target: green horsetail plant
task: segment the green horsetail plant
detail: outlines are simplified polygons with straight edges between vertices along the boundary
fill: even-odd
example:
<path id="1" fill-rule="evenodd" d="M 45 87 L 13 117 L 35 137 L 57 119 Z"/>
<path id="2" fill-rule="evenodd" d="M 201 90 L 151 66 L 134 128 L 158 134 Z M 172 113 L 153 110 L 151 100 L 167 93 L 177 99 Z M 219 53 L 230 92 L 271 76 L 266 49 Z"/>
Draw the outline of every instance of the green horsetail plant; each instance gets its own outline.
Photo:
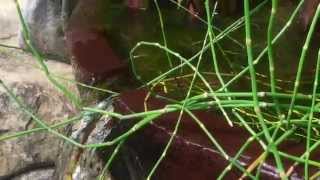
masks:
<path id="1" fill-rule="evenodd" d="M 311 135 L 312 122 L 313 116 L 314 116 L 316 95 L 318 87 L 319 80 L 320 62 L 320 50 L 319 48 L 318 54 L 318 58 L 317 60 L 315 73 L 314 80 L 313 90 L 311 108 L 308 122 L 307 135 L 306 152 L 307 152 L 306 156 L 305 169 L 305 178 L 308 179 L 309 179 L 309 163 L 308 163 L 310 156 L 310 147 L 311 141 L 310 143 Z M 320 4 L 319 4 L 315 15 L 316 17 L 319 16 L 320 10 Z"/>
<path id="2" fill-rule="evenodd" d="M 306 56 L 310 43 L 312 37 L 315 30 L 316 24 L 318 22 L 319 14 L 319 6 L 318 4 L 317 10 L 314 16 L 310 27 L 304 44 L 302 50 L 300 58 L 295 81 L 294 86 L 293 93 L 289 110 L 288 109 L 287 120 L 289 121 L 291 117 L 294 105 L 295 105 L 296 95 L 297 95 L 301 77 L 304 63 Z"/>
<path id="3" fill-rule="evenodd" d="M 272 41 L 272 44 L 275 44 L 289 28 L 292 24 L 293 20 L 296 18 L 298 13 L 302 6 L 304 2 L 304 0 L 301 0 L 291 15 L 288 21 L 287 22 L 280 31 L 275 37 Z M 247 72 L 249 71 L 249 66 L 248 66 L 241 71 L 225 84 L 225 86 L 221 87 L 220 90 L 222 90 L 229 86 L 231 84 L 235 81 L 237 80 Z M 262 58 L 268 50 L 268 46 L 263 49 L 263 50 L 253 62 L 253 65 L 255 65 L 259 63 Z"/>
<path id="4" fill-rule="evenodd" d="M 142 41 L 137 43 L 129 52 L 130 61 L 133 74 L 140 81 L 141 77 L 134 62 L 135 58 L 134 54 L 138 48 L 143 46 L 156 48 L 160 51 L 164 51 L 170 68 L 164 73 L 147 82 L 143 83 L 142 87 L 154 87 L 171 81 L 171 79 L 188 77 L 180 73 L 178 77 L 176 71 L 185 67 L 193 71 L 188 78 L 188 86 L 182 100 L 177 100 L 154 93 L 159 98 L 167 100 L 168 104 L 162 108 L 126 114 L 104 110 L 97 107 L 82 107 L 81 102 L 78 97 L 59 82 L 56 78 L 65 79 L 52 74 L 49 70 L 44 59 L 32 45 L 29 28 L 22 15 L 18 1 L 14 0 L 21 24 L 26 45 L 36 59 L 41 69 L 50 82 L 81 110 L 82 114 L 53 125 L 49 125 L 36 115 L 0 80 L 0 84 L 19 107 L 24 112 L 34 120 L 39 127 L 7 135 L 0 135 L 0 142 L 14 138 L 25 136 L 32 133 L 46 131 L 53 134 L 76 147 L 86 149 L 115 146 L 105 165 L 98 179 L 102 180 L 124 143 L 135 133 L 166 114 L 176 112 L 178 115 L 169 139 L 157 161 L 155 162 L 146 178 L 151 179 L 161 163 L 166 157 L 170 147 L 179 131 L 183 116 L 189 116 L 217 151 L 228 163 L 224 170 L 219 174 L 218 179 L 226 178 L 228 172 L 234 169 L 243 173 L 240 179 L 248 178 L 253 179 L 259 179 L 261 168 L 267 159 L 274 158 L 277 169 L 277 175 L 282 179 L 288 179 L 294 168 L 299 164 L 304 164 L 304 178 L 316 178 L 320 173 L 310 174 L 310 166 L 320 169 L 320 163 L 310 158 L 310 154 L 320 146 L 319 136 L 320 120 L 315 114 L 320 112 L 320 96 L 318 88 L 320 65 L 320 49 L 318 53 L 315 75 L 314 74 L 312 95 L 298 92 L 300 86 L 302 73 L 308 50 L 319 17 L 320 9 L 319 4 L 314 16 L 303 47 L 301 53 L 295 79 L 293 92 L 279 90 L 282 79 L 276 79 L 275 74 L 279 67 L 275 67 L 276 57 L 274 51 L 279 40 L 290 28 L 303 4 L 303 0 L 299 1 L 288 19 L 279 32 L 275 34 L 275 23 L 279 15 L 279 0 L 264 1 L 254 8 L 250 8 L 250 0 L 244 0 L 244 16 L 235 21 L 221 31 L 217 26 L 214 18 L 216 7 L 210 10 L 210 1 L 206 0 L 204 4 L 206 20 L 196 16 L 206 27 L 206 33 L 202 40 L 196 42 L 202 43 L 202 48 L 189 58 L 171 49 L 168 44 L 169 40 L 166 36 L 168 33 L 158 1 L 154 0 L 155 6 L 160 24 L 161 42 L 152 42 Z M 85 144 L 59 133 L 57 129 L 80 120 L 86 114 L 93 114 L 106 115 L 123 122 L 135 119 L 137 122 L 125 132 L 111 140 L 99 143 Z M 195 110 L 211 110 L 216 109 L 220 111 L 230 126 L 240 126 L 250 135 L 234 155 L 228 153 L 213 134 L 195 114 Z M 222 62 L 219 58 L 217 48 L 225 57 L 226 53 L 219 42 L 225 39 L 241 48 L 246 48 L 247 65 L 240 72 L 228 74 L 221 72 Z M 271 9 L 266 34 L 267 45 L 261 51 L 255 59 L 253 56 L 253 43 L 255 37 L 252 33 L 252 16 L 266 6 L 267 2 L 271 2 Z M 306 149 L 300 156 L 288 154 L 277 147 L 293 136 L 304 139 Z M 240 158 L 256 141 L 263 149 L 257 158 L 249 164 L 241 164 Z M 269 83 L 257 78 L 263 77 L 265 81 L 268 77 L 257 72 L 255 67 L 266 54 L 268 59 Z M 250 79 L 251 90 L 237 91 L 232 89 L 233 85 L 243 77 Z M 212 72 L 202 72 L 200 65 L 206 52 L 209 52 L 213 65 Z M 244 25 L 245 37 L 245 46 L 232 36 L 231 33 L 239 30 Z M 75 82 L 83 86 L 108 93 L 116 97 L 119 93 Z M 179 10 L 190 12 L 181 1 L 169 0 L 176 5 Z M 218 79 L 218 85 L 214 86 L 210 84 L 209 73 Z M 295 161 L 289 169 L 285 169 L 283 159 Z M 258 84 L 262 84 L 270 90 L 259 91 Z M 311 100 L 311 104 L 299 103 L 298 99 L 304 102 Z M 172 61 L 176 59 L 180 60 L 180 64 Z M 201 86 L 196 84 L 197 79 L 201 82 Z M 282 114 L 288 110 L 286 117 Z M 249 72 L 249 77 L 245 73 Z"/>
<path id="5" fill-rule="evenodd" d="M 246 41 L 247 51 L 247 55 L 251 80 L 252 96 L 253 96 L 254 110 L 258 117 L 259 123 L 261 126 L 263 130 L 265 136 L 269 144 L 270 148 L 270 150 L 274 155 L 279 172 L 281 178 L 286 179 L 287 179 L 286 174 L 285 176 L 283 165 L 279 156 L 278 151 L 271 137 L 270 133 L 267 129 L 264 119 L 261 113 L 261 110 L 259 106 L 259 102 L 257 92 L 256 75 L 255 70 L 253 64 L 252 42 L 251 33 L 251 25 L 249 9 L 249 0 L 244 0 L 244 4 L 245 24 Z"/>

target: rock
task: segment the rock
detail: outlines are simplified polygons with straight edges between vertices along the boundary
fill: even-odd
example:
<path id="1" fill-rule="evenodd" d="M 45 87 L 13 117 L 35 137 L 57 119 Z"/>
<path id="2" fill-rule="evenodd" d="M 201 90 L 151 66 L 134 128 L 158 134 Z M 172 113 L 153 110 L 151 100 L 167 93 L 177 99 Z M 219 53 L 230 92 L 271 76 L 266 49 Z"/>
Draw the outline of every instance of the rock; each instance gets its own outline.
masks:
<path id="1" fill-rule="evenodd" d="M 105 163 L 105 159 L 109 156 L 102 156 L 106 158 L 104 158 L 99 154 L 100 150 L 99 148 L 95 148 L 83 149 L 73 146 L 66 143 L 61 150 L 60 156 L 57 163 L 57 169 L 54 178 L 55 179 L 63 180 L 68 179 L 79 180 L 96 179 L 102 173 Z M 73 131 L 71 137 L 78 142 L 85 144 L 102 143 L 110 134 L 112 128 L 112 122 L 110 117 L 106 116 L 99 117 L 100 115 L 89 113 L 83 116 L 82 120 L 77 124 L 72 127 Z M 95 108 L 106 109 L 111 111 L 113 110 L 112 101 L 108 100 L 101 102 Z M 111 178 L 109 172 L 105 172 L 104 179 L 108 180 Z M 110 149 L 109 153 L 113 148 Z"/>
<path id="2" fill-rule="evenodd" d="M 0 166 L 0 179 L 51 179 L 55 166 L 55 162 L 58 156 L 61 140 L 55 136 L 47 132 L 39 132 L 22 136 L 18 138 L 7 139 L 2 140 L 8 135 L 38 127 L 31 117 L 24 113 L 8 95 L 4 89 L 0 87 L 0 157 L 1 161 Z M 50 84 L 46 79 L 43 73 L 37 68 L 34 60 L 30 56 L 19 53 L 14 53 L 15 51 L 4 52 L 0 51 L 0 76 L 2 81 L 24 102 L 26 106 L 46 123 L 52 125 L 71 117 L 75 114 L 75 111 L 67 99 Z M 56 75 L 72 78 L 72 74 L 71 67 L 63 63 L 48 61 L 49 69 L 53 71 Z M 64 131 L 64 128 L 59 128 L 60 132 Z M 68 84 L 71 89 L 72 85 Z"/>
<path id="3" fill-rule="evenodd" d="M 77 0 L 66 1 L 56 0 L 31 0 L 24 4 L 23 11 L 24 18 L 29 27 L 31 36 L 31 41 L 36 48 L 41 52 L 46 55 L 50 57 L 58 57 L 58 59 L 68 62 L 64 43 L 64 24 L 67 20 L 73 8 L 73 4 L 77 3 Z M 19 43 L 21 47 L 25 48 L 25 44 L 23 39 L 22 30 L 20 30 L 19 39 Z"/>
<path id="4" fill-rule="evenodd" d="M 35 171 L 28 173 L 24 174 L 26 175 L 15 177 L 17 178 L 13 178 L 13 180 L 47 180 L 51 178 L 52 178 L 52 176 L 54 172 L 54 170 L 52 169 L 44 169 L 46 170 L 41 170 Z"/>
<path id="5" fill-rule="evenodd" d="M 14 4 L 13 1 L 8 0 L 4 0 L 0 2 L 0 24 L 1 28 L 0 33 L 0 40 L 1 44 L 11 45 L 13 46 L 17 46 L 17 35 L 19 27 L 19 22 L 17 12 Z"/>

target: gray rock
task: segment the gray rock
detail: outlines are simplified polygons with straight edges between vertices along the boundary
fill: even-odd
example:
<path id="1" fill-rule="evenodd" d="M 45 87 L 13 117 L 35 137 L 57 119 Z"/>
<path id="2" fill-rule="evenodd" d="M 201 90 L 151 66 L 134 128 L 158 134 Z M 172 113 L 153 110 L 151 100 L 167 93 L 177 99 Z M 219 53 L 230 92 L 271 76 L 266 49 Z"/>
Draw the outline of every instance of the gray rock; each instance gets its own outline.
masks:
<path id="1" fill-rule="evenodd" d="M 0 32 L 0 43 L 3 44 L 15 46 L 17 46 L 17 35 L 19 27 L 19 24 L 17 12 L 13 1 L 9 0 L 3 0 L 1 1 L 0 2 L 0 27 L 1 25 Z"/>
<path id="2" fill-rule="evenodd" d="M 70 173 L 72 174 L 74 179 L 95 179 L 101 172 L 105 164 L 105 157 L 101 158 L 94 150 L 87 150 L 80 154 L 79 159 L 76 158 L 78 154 L 79 149 L 47 132 L 39 132 L 12 139 L 1 140 L 5 136 L 37 127 L 36 123 L 25 113 L 24 113 L 8 95 L 4 89 L 0 87 L 0 176 L 0 180 L 5 180 L 9 179 L 18 180 L 51 180 L 62 179 Z M 62 94 L 58 92 L 46 78 L 41 70 L 38 69 L 35 61 L 29 54 L 17 52 L 13 50 L 4 50 L 0 48 L 0 78 L 25 104 L 25 105 L 47 124 L 55 124 L 66 118 L 72 117 L 77 113 Z M 90 133 L 88 139 L 89 143 L 101 142 L 109 133 L 111 129 L 105 128 L 105 123 L 109 122 L 108 119 L 101 118 Z M 58 76 L 70 79 L 73 79 L 72 70 L 71 65 L 54 61 L 47 61 L 50 72 Z M 67 135 L 71 135 L 72 129 L 81 131 L 81 122 L 74 125 L 61 128 L 58 131 Z M 78 161 L 75 162 L 76 167 L 75 172 L 69 172 L 72 161 L 74 158 Z M 77 90 L 75 84 L 66 84 L 66 86 L 75 93 Z M 110 175 L 106 171 L 106 179 L 111 179 Z M 86 142 L 86 139 L 80 142 Z"/>
<path id="3" fill-rule="evenodd" d="M 27 173 L 21 176 L 16 177 L 11 180 L 45 180 L 52 179 L 52 178 L 54 171 L 53 169 L 43 169 L 45 170 L 32 171 L 34 172 Z"/>
<path id="4" fill-rule="evenodd" d="M 12 55 L 12 52 L 8 52 L 9 56 L 6 56 L 0 53 L 0 78 L 25 104 L 30 110 L 48 124 L 55 124 L 73 116 L 76 112 L 63 95 L 56 90 L 46 79 L 42 72 L 36 67 L 34 61 L 30 56 L 22 54 Z M 59 155 L 59 150 L 62 140 L 51 134 L 43 131 L 27 135 L 17 138 L 8 139 L 0 141 L 0 179 L 34 179 L 38 180 L 43 179 L 52 179 L 53 172 L 55 169 L 56 160 Z M 31 117 L 22 111 L 8 95 L 4 89 L 0 87 L 0 139 L 8 135 L 38 127 Z M 63 63 L 49 61 L 48 64 L 49 68 L 57 75 L 63 75 L 66 77 L 72 77 L 71 67 Z M 62 128 L 58 131 L 63 132 L 65 128 Z"/>
<path id="5" fill-rule="evenodd" d="M 64 24 L 67 23 L 68 18 L 71 13 L 73 8 L 77 1 L 78 0 L 29 0 L 28 3 L 24 3 L 23 12 L 24 17 L 25 21 L 29 27 L 30 32 L 30 36 L 32 44 L 41 52 L 49 57 L 61 60 L 68 62 L 66 53 L 66 49 L 64 43 Z M 19 39 L 19 43 L 20 47 L 24 48 L 26 47 L 23 36 L 22 30 L 20 30 Z"/>

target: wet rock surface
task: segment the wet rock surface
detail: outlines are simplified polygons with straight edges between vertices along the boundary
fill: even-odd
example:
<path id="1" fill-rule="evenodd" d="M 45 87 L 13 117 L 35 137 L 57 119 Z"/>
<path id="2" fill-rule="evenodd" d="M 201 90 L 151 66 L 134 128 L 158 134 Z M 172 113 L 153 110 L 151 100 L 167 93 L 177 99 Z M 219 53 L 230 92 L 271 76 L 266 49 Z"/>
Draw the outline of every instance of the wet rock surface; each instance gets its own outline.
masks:
<path id="1" fill-rule="evenodd" d="M 100 175 L 104 167 L 106 156 L 102 157 L 99 154 L 99 148 L 88 148 L 84 149 L 70 144 L 64 143 L 60 151 L 60 155 L 57 162 L 57 169 L 55 173 L 54 179 L 61 179 L 59 180 L 70 179 L 77 180 L 96 179 Z M 112 128 L 111 123 L 111 118 L 107 116 L 101 116 L 97 114 L 89 113 L 85 113 L 82 117 L 81 121 L 73 126 L 72 128 L 70 137 L 78 142 L 85 144 L 95 144 L 102 143 L 110 134 Z M 113 111 L 112 101 L 106 100 L 99 103 L 96 108 L 103 110 Z M 105 173 L 104 179 L 111 179 L 107 170 Z"/>

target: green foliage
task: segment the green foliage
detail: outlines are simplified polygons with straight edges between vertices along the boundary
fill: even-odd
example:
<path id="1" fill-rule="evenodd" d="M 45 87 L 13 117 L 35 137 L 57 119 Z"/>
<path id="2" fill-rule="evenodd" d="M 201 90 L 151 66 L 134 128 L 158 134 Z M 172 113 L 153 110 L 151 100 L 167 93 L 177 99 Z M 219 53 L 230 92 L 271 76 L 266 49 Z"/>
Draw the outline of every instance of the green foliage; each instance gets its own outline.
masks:
<path id="1" fill-rule="evenodd" d="M 141 81 L 141 75 L 138 70 L 135 53 L 141 48 L 150 47 L 165 53 L 169 66 L 167 70 L 151 80 L 144 82 L 143 87 L 163 86 L 160 84 L 171 84 L 166 81 L 173 77 L 184 76 L 176 72 L 182 69 L 187 69 L 191 74 L 189 84 L 182 99 L 161 109 L 124 115 L 95 108 L 82 107 L 78 98 L 58 81 L 55 76 L 50 73 L 43 58 L 39 54 L 31 45 L 27 26 L 24 21 L 17 1 L 17 7 L 24 30 L 24 37 L 30 50 L 35 57 L 50 82 L 61 91 L 78 107 L 84 112 L 92 112 L 117 118 L 121 120 L 126 119 L 140 118 L 141 120 L 128 131 L 111 141 L 95 144 L 82 144 L 57 132 L 56 128 L 62 127 L 79 119 L 79 116 L 52 126 L 46 124 L 24 106 L 6 86 L 1 81 L 1 84 L 19 105 L 26 112 L 39 124 L 39 128 L 8 135 L 1 136 L 0 141 L 23 136 L 40 131 L 47 131 L 80 148 L 93 148 L 117 145 L 104 170 L 108 169 L 122 144 L 128 138 L 138 130 L 144 127 L 162 115 L 171 112 L 178 112 L 179 116 L 176 123 L 175 128 L 161 156 L 152 169 L 148 177 L 150 179 L 165 156 L 179 128 L 180 122 L 183 114 L 188 114 L 205 134 L 212 143 L 213 147 L 218 150 L 222 157 L 229 161 L 229 164 L 217 179 L 223 179 L 232 168 L 236 168 L 243 172 L 243 175 L 253 179 L 260 174 L 258 166 L 268 157 L 275 159 L 279 174 L 282 179 L 288 179 L 289 170 L 285 170 L 283 160 L 288 159 L 305 165 L 304 175 L 306 179 L 310 178 L 309 171 L 310 166 L 320 168 L 320 163 L 310 159 L 310 153 L 319 147 L 320 141 L 315 141 L 319 137 L 314 130 L 318 130 L 320 119 L 314 114 L 320 112 L 320 108 L 318 86 L 320 66 L 320 50 L 318 54 L 312 91 L 310 94 L 298 93 L 303 69 L 311 39 L 315 30 L 315 26 L 318 21 L 320 10 L 319 4 L 310 27 L 300 56 L 295 78 L 293 92 L 288 89 L 284 91 L 277 89 L 279 80 L 276 76 L 276 71 L 280 71 L 282 67 L 277 67 L 275 63 L 278 59 L 275 55 L 275 48 L 279 39 L 283 37 L 296 19 L 304 1 L 299 2 L 280 31 L 274 35 L 278 10 L 278 0 L 272 0 L 267 31 L 265 35 L 267 43 L 265 48 L 261 50 L 255 59 L 254 44 L 255 36 L 252 32 L 252 16 L 271 2 L 267 0 L 254 8 L 250 8 L 250 0 L 244 0 L 244 17 L 240 18 L 224 29 L 219 31 L 213 31 L 216 29 L 214 18 L 216 9 L 209 5 L 209 0 L 205 0 L 206 20 L 201 20 L 207 27 L 200 50 L 190 58 L 186 58 L 182 54 L 171 49 L 167 42 L 171 40 L 166 36 L 167 30 L 163 18 L 162 11 L 155 0 L 156 8 L 161 26 L 161 34 L 162 40 L 158 42 L 150 42 L 142 41 L 137 43 L 130 51 L 130 60 L 133 73 L 137 79 Z M 241 126 L 248 131 L 251 135 L 239 150 L 235 156 L 228 155 L 217 140 L 194 114 L 192 110 L 206 109 L 217 108 L 223 115 L 230 126 Z M 221 72 L 221 58 L 217 54 L 221 47 L 219 41 L 231 42 L 246 48 L 247 64 L 238 72 L 233 71 L 230 78 L 226 78 L 225 74 Z M 259 143 L 264 150 L 257 162 L 252 164 L 253 169 L 245 169 L 237 160 L 244 151 L 255 141 Z M 293 137 L 302 137 L 306 143 L 306 151 L 300 156 L 294 156 L 281 151 L 278 147 L 282 142 Z M 268 58 L 269 84 L 266 79 L 263 83 L 268 84 L 268 90 L 259 92 L 257 67 L 267 53 Z M 211 72 L 218 80 L 218 86 L 211 86 L 209 76 L 201 71 L 200 66 L 205 53 L 210 53 L 212 64 Z M 250 89 L 246 91 L 235 91 L 231 86 L 241 79 L 247 79 L 246 72 L 249 72 Z M 245 34 L 245 45 L 230 36 L 232 32 L 244 26 Z M 179 3 L 179 11 L 187 10 Z M 252 170 L 257 168 L 257 174 L 253 174 Z M 179 59 L 179 63 L 173 62 Z M 222 50 L 222 54 L 227 52 Z M 319 175 L 315 174 L 313 178 Z"/>

